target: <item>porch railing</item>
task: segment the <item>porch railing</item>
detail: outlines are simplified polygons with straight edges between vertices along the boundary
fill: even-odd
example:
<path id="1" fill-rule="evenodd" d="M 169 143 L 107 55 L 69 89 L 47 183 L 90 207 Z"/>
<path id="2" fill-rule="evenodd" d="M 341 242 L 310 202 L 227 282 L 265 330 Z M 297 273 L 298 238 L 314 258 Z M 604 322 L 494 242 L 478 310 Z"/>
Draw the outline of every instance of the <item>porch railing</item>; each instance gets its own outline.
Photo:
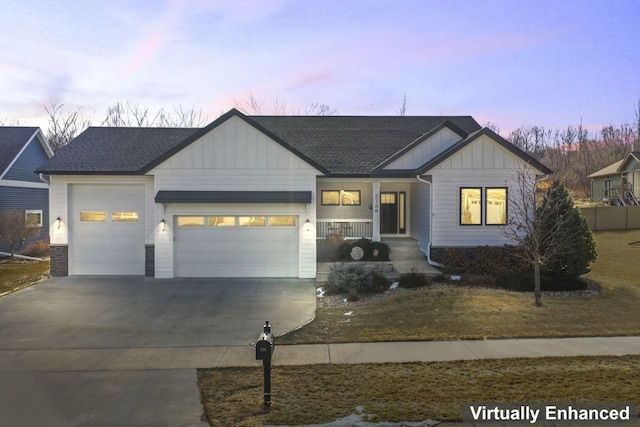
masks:
<path id="1" fill-rule="evenodd" d="M 338 235 L 344 239 L 356 239 L 364 237 L 368 238 L 372 238 L 372 220 L 364 219 L 355 219 L 345 220 L 339 219 L 335 220 L 331 219 L 324 219 L 320 220 L 317 220 L 317 238 L 323 239 L 330 234 Z"/>

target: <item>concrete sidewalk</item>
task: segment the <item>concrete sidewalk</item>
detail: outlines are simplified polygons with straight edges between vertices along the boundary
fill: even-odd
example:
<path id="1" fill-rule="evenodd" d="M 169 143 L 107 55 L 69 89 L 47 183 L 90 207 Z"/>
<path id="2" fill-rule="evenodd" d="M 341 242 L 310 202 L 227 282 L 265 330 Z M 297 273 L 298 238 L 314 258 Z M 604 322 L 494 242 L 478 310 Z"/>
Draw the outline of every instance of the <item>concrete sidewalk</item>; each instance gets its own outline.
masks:
<path id="1" fill-rule="evenodd" d="M 428 362 L 504 358 L 570 356 L 635 355 L 640 354 L 640 337 L 593 337 L 585 338 L 530 339 L 470 341 L 393 342 L 329 344 L 278 346 L 276 337 L 276 349 L 274 357 L 274 365 L 334 364 Z M 262 363 L 255 360 L 255 347 L 247 346 L 98 349 L 36 350 L 18 350 L 0 351 L 0 372 L 63 372 L 86 371 L 160 370 L 190 369 L 241 366 L 258 366 Z"/>

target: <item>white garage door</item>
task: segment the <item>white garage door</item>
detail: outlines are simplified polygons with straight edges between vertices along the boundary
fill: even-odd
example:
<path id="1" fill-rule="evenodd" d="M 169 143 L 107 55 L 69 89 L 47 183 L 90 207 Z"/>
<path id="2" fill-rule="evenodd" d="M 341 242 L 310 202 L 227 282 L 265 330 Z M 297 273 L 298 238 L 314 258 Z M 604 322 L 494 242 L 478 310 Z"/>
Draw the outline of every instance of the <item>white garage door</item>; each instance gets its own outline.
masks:
<path id="1" fill-rule="evenodd" d="M 75 184 L 70 187 L 70 198 L 69 225 L 70 229 L 69 244 L 69 273 L 73 275 L 144 275 L 145 248 L 144 185 L 95 185 Z"/>
<path id="2" fill-rule="evenodd" d="M 176 276 L 181 277 L 298 277 L 299 271 L 298 265 L 299 261 L 299 220 L 298 216 L 268 215 L 249 215 L 221 216 L 210 215 L 206 216 L 176 216 L 174 227 L 176 238 L 175 248 L 176 252 Z"/>

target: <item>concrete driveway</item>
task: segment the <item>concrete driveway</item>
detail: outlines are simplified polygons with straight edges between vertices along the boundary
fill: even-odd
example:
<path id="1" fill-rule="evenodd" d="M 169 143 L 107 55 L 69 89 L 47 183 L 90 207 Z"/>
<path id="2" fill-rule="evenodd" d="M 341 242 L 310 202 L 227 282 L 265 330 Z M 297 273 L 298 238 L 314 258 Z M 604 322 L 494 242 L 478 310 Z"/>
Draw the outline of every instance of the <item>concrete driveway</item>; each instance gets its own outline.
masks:
<path id="1" fill-rule="evenodd" d="M 0 425 L 140 425 L 171 426 L 204 425 L 200 419 L 202 412 L 196 381 L 196 367 L 217 366 L 223 358 L 233 358 L 254 364 L 252 343 L 261 331 L 265 319 L 270 321 L 277 336 L 305 324 L 316 314 L 314 280 L 280 279 L 157 279 L 139 277 L 71 277 L 50 279 L 43 283 L 0 298 Z"/>

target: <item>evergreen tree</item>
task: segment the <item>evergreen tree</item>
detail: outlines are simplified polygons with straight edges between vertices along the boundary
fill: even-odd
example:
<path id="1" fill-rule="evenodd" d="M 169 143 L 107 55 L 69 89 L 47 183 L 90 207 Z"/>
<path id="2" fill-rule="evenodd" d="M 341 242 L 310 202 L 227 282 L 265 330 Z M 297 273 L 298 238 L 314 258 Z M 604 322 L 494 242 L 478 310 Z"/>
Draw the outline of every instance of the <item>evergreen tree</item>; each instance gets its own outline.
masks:
<path id="1" fill-rule="evenodd" d="M 562 239 L 542 239 L 541 243 L 544 252 L 544 246 L 551 244 L 561 246 L 555 256 L 549 258 L 542 268 L 545 273 L 560 277 L 577 277 L 590 271 L 589 264 L 596 259 L 596 243 L 592 233 L 589 229 L 585 219 L 573 202 L 566 187 L 556 180 L 546 192 L 543 202 L 538 208 L 537 216 L 546 219 L 540 225 L 542 229 L 542 236 L 548 236 L 559 232 L 566 237 Z M 542 214 L 541 209 L 546 209 L 554 214 L 550 216 Z M 558 221 L 562 223 L 561 230 L 556 229 Z"/>

